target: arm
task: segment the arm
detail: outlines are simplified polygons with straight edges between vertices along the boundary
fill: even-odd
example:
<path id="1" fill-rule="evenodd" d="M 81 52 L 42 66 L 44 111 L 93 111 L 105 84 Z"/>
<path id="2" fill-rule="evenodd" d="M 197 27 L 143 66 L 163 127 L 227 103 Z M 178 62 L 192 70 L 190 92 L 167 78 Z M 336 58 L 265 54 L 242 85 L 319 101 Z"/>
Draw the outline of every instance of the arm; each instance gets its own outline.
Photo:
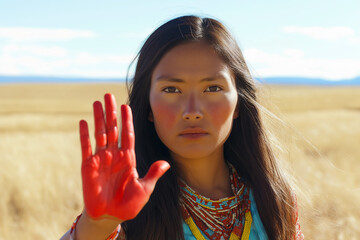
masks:
<path id="1" fill-rule="evenodd" d="M 136 217 L 148 200 L 154 188 L 157 181 L 170 167 L 166 161 L 158 161 L 152 164 L 146 176 L 142 179 L 139 178 L 136 168 L 136 163 L 134 147 L 135 141 L 131 110 L 129 106 L 125 105 L 121 106 L 122 125 L 121 140 L 121 148 L 118 147 L 118 137 L 117 118 L 115 98 L 110 94 L 105 94 L 105 103 L 106 121 L 105 119 L 102 106 L 100 102 L 93 103 L 94 110 L 95 130 L 96 148 L 93 155 L 89 137 L 87 122 L 83 120 L 80 123 L 80 137 L 82 152 L 82 164 L 81 168 L 83 188 L 83 194 L 85 206 L 83 213 L 76 227 L 76 236 L 77 240 L 106 239 L 118 225 L 122 222 Z M 69 234 L 67 232 L 62 239 L 70 239 Z"/>
<path id="2" fill-rule="evenodd" d="M 105 219 L 101 220 L 96 220 L 94 221 L 91 217 L 87 216 L 86 211 L 83 211 L 81 215 L 81 216 L 78 217 L 76 224 L 72 228 L 76 226 L 76 230 L 77 231 L 70 234 L 70 232 L 75 230 L 75 229 L 71 229 L 63 235 L 61 239 L 59 240 L 71 240 L 71 236 L 76 239 L 90 239 L 88 240 L 95 239 L 100 239 L 104 240 L 109 238 L 110 233 L 114 233 L 111 235 L 115 235 L 114 231 L 118 226 L 116 221 L 109 220 Z"/>

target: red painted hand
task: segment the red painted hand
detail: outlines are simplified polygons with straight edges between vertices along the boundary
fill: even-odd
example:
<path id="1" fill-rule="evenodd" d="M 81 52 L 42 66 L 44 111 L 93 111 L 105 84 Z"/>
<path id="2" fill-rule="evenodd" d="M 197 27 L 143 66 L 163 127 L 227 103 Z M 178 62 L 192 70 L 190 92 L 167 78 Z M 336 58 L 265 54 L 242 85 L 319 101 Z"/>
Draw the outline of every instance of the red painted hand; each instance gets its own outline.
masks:
<path id="1" fill-rule="evenodd" d="M 88 215 L 95 219 L 101 218 L 114 217 L 121 221 L 125 221 L 134 218 L 141 210 L 148 200 L 154 188 L 157 181 L 170 167 L 166 161 L 158 161 L 153 163 L 145 177 L 140 180 L 136 169 L 136 161 L 134 147 L 135 140 L 131 109 L 126 105 L 121 106 L 122 123 L 121 142 L 121 148 L 118 147 L 118 134 L 116 106 L 115 97 L 111 94 L 105 94 L 105 101 L 106 122 L 105 122 L 102 104 L 97 101 L 93 103 L 94 113 L 96 147 L 95 154 L 92 154 L 92 150 L 89 137 L 87 122 L 83 120 L 80 121 L 80 136 L 82 151 L 82 166 L 81 168 L 85 209 Z"/>

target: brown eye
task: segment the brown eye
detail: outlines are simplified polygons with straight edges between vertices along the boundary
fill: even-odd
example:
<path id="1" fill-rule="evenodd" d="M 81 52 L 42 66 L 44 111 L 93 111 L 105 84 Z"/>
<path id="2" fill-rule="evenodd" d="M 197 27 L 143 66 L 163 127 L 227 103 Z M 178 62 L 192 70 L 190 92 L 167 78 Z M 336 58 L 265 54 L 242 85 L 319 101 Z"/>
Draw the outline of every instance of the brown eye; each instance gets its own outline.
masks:
<path id="1" fill-rule="evenodd" d="M 175 87 L 167 87 L 163 89 L 164 92 L 169 93 L 180 93 L 180 91 Z"/>
<path id="2" fill-rule="evenodd" d="M 217 92 L 222 90 L 222 88 L 218 86 L 214 85 L 215 86 L 211 86 L 206 89 L 205 92 Z"/>

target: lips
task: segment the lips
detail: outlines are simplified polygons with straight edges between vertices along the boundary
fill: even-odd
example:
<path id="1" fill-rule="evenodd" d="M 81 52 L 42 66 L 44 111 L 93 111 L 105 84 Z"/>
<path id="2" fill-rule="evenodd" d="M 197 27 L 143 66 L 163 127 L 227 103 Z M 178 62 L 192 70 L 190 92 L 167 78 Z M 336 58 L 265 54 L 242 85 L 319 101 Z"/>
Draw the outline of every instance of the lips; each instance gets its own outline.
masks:
<path id="1" fill-rule="evenodd" d="M 206 135 L 209 133 L 207 132 L 203 129 L 198 127 L 193 127 L 191 128 L 187 128 L 182 131 L 181 131 L 179 135 L 181 136 L 190 137 L 192 136 L 193 137 Z"/>

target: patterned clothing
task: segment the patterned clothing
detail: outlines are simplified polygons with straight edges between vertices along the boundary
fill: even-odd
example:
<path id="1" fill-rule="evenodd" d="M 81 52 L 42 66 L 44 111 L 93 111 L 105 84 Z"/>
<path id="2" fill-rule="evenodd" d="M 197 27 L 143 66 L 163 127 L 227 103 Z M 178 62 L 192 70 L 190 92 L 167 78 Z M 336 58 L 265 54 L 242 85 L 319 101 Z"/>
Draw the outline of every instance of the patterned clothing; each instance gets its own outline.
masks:
<path id="1" fill-rule="evenodd" d="M 233 195 L 232 197 L 215 200 L 207 198 L 198 194 L 181 179 L 179 181 L 181 191 L 180 202 L 183 218 L 195 236 L 199 239 L 205 239 L 204 235 L 209 239 L 225 240 L 229 239 L 240 239 L 244 230 L 246 234 L 250 232 L 251 221 L 249 192 L 249 188 L 242 182 L 233 166 L 229 164 L 229 168 L 231 187 Z"/>
<path id="2" fill-rule="evenodd" d="M 252 191 L 250 190 L 249 198 L 251 202 L 250 213 L 251 211 L 252 221 L 251 226 L 250 233 L 248 237 L 249 240 L 267 240 L 268 238 L 264 227 L 261 220 L 256 206 L 254 197 Z M 197 240 L 196 238 L 191 231 L 188 225 L 184 222 L 183 223 L 183 227 L 185 240 Z M 208 240 L 210 239 L 206 237 L 204 239 Z M 245 238 L 241 237 L 243 238 L 241 239 L 247 239 Z"/>
<path id="3" fill-rule="evenodd" d="M 230 178 L 232 189 L 234 196 L 218 200 L 213 200 L 205 197 L 198 194 L 183 181 L 179 179 L 179 183 L 181 190 L 180 204 L 183 217 L 183 230 L 185 240 L 239 240 L 267 240 L 268 238 L 257 209 L 254 197 L 251 189 L 241 179 L 232 165 L 230 165 Z M 106 240 L 126 240 L 126 236 L 119 225 L 114 231 Z M 293 240 L 303 240 L 304 237 L 300 229 L 296 200 L 294 196 L 296 208 L 296 233 Z M 71 240 L 75 240 L 75 226 L 81 215 L 74 222 L 70 232 Z"/>
<path id="4" fill-rule="evenodd" d="M 268 238 L 264 227 L 260 218 L 252 191 L 250 190 L 249 199 L 251 203 L 250 209 L 252 220 L 250 231 L 248 238 L 248 240 L 267 240 Z M 106 240 L 126 240 L 125 232 L 121 230 L 119 225 L 115 230 Z M 196 240 L 198 239 L 194 236 L 187 223 L 184 220 L 183 225 L 184 236 L 185 240 Z M 294 240 L 303 240 L 304 237 L 300 229 L 300 225 L 297 216 L 296 221 L 296 236 L 294 236 Z M 77 221 L 80 216 L 79 216 L 72 226 L 71 233 L 71 240 L 75 239 L 74 234 L 75 236 L 75 228 Z M 209 240 L 205 235 L 204 239 Z"/>

